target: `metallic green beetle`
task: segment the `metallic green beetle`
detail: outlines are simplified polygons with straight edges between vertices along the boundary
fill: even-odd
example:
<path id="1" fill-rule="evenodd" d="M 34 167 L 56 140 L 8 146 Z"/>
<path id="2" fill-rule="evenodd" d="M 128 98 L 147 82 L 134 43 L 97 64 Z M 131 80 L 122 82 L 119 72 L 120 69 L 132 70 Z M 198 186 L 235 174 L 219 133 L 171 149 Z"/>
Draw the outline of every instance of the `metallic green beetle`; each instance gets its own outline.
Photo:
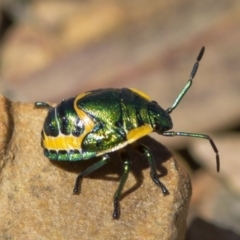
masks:
<path id="1" fill-rule="evenodd" d="M 160 107 L 157 102 L 151 100 L 147 95 L 140 91 L 133 89 L 112 89 L 114 88 L 93 90 L 63 101 L 55 107 L 43 102 L 36 102 L 35 106 L 39 108 L 45 108 L 50 109 L 48 113 L 43 126 L 41 143 L 44 150 L 44 155 L 51 160 L 64 161 L 77 161 L 86 160 L 100 156 L 100 160 L 86 169 L 77 176 L 73 192 L 79 194 L 79 185 L 82 178 L 106 164 L 110 160 L 109 153 L 119 150 L 148 134 L 154 132 L 166 136 L 184 136 L 208 139 L 212 147 L 216 154 L 217 168 L 219 172 L 220 165 L 217 147 L 209 136 L 204 134 L 168 131 L 173 126 L 170 114 L 177 106 L 185 94 L 191 86 L 193 80 L 204 52 L 204 46 L 200 52 L 194 65 L 187 83 L 171 107 L 165 110 Z M 118 187 L 114 196 L 114 205 L 113 218 L 118 219 L 120 215 L 120 209 L 119 200 L 130 170 L 131 162 L 126 152 L 122 156 L 124 167 L 122 176 Z M 161 188 L 164 195 L 168 194 L 168 190 L 157 177 L 157 172 L 154 158 L 149 148 L 139 143 L 137 149 L 147 157 L 151 169 L 150 175 L 154 183 Z"/>

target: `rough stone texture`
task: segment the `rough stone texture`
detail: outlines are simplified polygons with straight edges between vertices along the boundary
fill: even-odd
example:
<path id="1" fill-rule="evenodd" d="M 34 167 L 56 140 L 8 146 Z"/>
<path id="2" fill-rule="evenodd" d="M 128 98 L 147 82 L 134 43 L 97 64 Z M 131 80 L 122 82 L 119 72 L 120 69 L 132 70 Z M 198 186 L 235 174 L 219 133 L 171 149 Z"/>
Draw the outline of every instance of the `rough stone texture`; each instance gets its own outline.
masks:
<path id="1" fill-rule="evenodd" d="M 146 145 L 150 146 L 156 159 L 158 170 L 162 173 L 161 180 L 169 190 L 170 194 L 164 197 L 161 192 L 149 177 L 149 167 L 146 159 L 134 151 L 129 151 L 133 162 L 132 171 L 126 184 L 121 203 L 121 219 L 117 220 L 112 220 L 112 198 L 117 186 L 122 169 L 120 160 L 114 153 L 111 162 L 88 177 L 84 178 L 82 184 L 82 191 L 80 195 L 73 195 L 72 190 L 76 174 L 91 164 L 94 160 L 84 162 L 53 164 L 43 156 L 40 144 L 40 134 L 44 118 L 47 114 L 46 110 L 34 109 L 34 104 L 13 103 L 1 96 L 0 101 L 0 152 L 1 156 L 0 185 L 0 239 L 139 239 L 184 239 L 186 227 L 186 219 L 191 192 L 191 186 L 188 175 L 176 162 L 172 157 L 170 152 L 162 145 L 149 137 L 142 139 Z"/>

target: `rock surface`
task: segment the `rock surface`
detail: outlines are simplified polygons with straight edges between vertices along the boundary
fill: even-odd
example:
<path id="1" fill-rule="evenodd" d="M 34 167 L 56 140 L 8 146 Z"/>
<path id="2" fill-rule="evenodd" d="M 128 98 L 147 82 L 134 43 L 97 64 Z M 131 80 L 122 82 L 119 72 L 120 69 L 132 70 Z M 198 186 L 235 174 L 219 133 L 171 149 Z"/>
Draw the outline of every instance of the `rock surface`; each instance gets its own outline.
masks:
<path id="1" fill-rule="evenodd" d="M 156 159 L 158 169 L 161 174 L 161 180 L 170 192 L 168 196 L 163 196 L 161 190 L 154 184 L 149 176 L 149 167 L 146 159 L 135 151 L 130 151 L 130 155 L 133 162 L 133 167 L 123 192 L 123 196 L 121 200 L 121 216 L 119 220 L 112 220 L 112 213 L 113 207 L 112 201 L 113 195 L 117 187 L 122 169 L 120 160 L 116 154 L 112 154 L 112 161 L 88 177 L 84 178 L 82 184 L 82 191 L 80 195 L 73 195 L 72 191 L 75 178 L 77 173 L 89 166 L 94 160 L 76 163 L 69 163 L 53 164 L 44 157 L 40 144 L 40 133 L 44 119 L 47 114 L 46 110 L 35 109 L 33 103 L 13 103 L 1 96 L 0 101 L 0 152 L 1 156 L 0 163 L 0 207 L 1 211 L 0 218 L 0 239 L 140 239 L 184 239 L 186 227 L 186 220 L 191 192 L 191 184 L 188 176 L 172 157 L 171 153 L 162 145 L 149 137 L 145 137 L 142 141 L 151 148 Z"/>

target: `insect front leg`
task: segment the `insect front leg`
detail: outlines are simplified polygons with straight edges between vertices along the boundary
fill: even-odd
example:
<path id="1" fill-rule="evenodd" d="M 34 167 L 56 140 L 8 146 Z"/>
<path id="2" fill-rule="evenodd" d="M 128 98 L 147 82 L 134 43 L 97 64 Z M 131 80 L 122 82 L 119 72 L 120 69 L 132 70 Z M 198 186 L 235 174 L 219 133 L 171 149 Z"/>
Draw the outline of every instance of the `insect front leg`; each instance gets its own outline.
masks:
<path id="1" fill-rule="evenodd" d="M 139 144 L 137 147 L 138 150 L 147 157 L 150 167 L 150 175 L 154 183 L 159 187 L 160 187 L 164 195 L 170 194 L 169 193 L 169 192 L 162 182 L 158 179 L 157 172 L 157 170 L 155 160 L 152 154 L 152 153 L 149 148 L 142 144 Z"/>

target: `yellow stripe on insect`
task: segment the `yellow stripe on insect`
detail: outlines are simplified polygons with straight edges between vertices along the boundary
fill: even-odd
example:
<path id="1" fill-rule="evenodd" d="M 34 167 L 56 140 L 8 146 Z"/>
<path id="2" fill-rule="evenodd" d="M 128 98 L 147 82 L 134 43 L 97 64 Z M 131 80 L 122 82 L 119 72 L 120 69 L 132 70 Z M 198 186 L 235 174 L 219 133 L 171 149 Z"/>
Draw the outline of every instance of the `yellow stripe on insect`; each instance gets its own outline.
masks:
<path id="1" fill-rule="evenodd" d="M 77 114 L 83 123 L 83 124 L 85 128 L 85 129 L 81 136 L 82 138 L 86 136 L 86 135 L 92 131 L 95 125 L 94 121 L 89 116 L 89 115 L 80 109 L 77 105 L 78 100 L 79 100 L 85 96 L 91 93 L 92 92 L 88 92 L 81 94 L 76 97 L 74 101 L 74 108 Z"/>
<path id="2" fill-rule="evenodd" d="M 153 130 L 153 128 L 149 125 L 145 124 L 147 125 L 144 125 L 135 129 L 130 130 L 127 135 L 127 141 L 122 142 L 119 144 L 103 151 L 99 152 L 98 152 L 96 156 L 100 156 L 107 153 L 116 151 L 124 147 L 129 144 L 134 142 L 140 138 L 152 132 Z"/>
<path id="3" fill-rule="evenodd" d="M 85 134 L 85 135 L 93 130 L 93 129 L 95 125 L 94 121 L 90 118 L 88 114 L 81 110 L 77 105 L 78 100 L 79 100 L 85 96 L 91 93 L 92 92 L 88 92 L 81 94 L 76 97 L 74 101 L 74 109 L 77 114 L 83 123 L 83 124 L 85 128 L 85 130 L 83 134 Z"/>
<path id="4" fill-rule="evenodd" d="M 92 92 L 89 92 L 78 95 L 74 101 L 74 109 L 79 117 L 83 123 L 84 127 L 84 132 L 78 137 L 71 135 L 67 135 L 61 134 L 55 137 L 49 136 L 47 136 L 44 132 L 43 143 L 44 147 L 50 150 L 57 150 L 55 151 L 62 150 L 81 149 L 82 142 L 86 135 L 92 131 L 95 125 L 94 121 L 90 118 L 90 116 L 79 108 L 77 106 L 77 101 L 87 95 L 91 93 Z"/>
<path id="5" fill-rule="evenodd" d="M 142 97 L 149 101 L 151 101 L 151 99 L 148 95 L 141 91 L 137 89 L 131 88 L 130 89 L 130 90 L 138 94 Z"/>
<path id="6" fill-rule="evenodd" d="M 77 137 L 70 135 L 71 136 L 64 135 L 60 135 L 56 137 L 48 136 L 44 133 L 43 143 L 45 148 L 46 148 L 50 150 L 54 150 L 58 151 L 59 150 L 63 150 L 80 149 L 83 138 L 83 136 Z"/>
<path id="7" fill-rule="evenodd" d="M 128 143 L 131 143 L 135 141 L 144 136 L 145 136 L 153 131 L 153 127 L 152 129 L 151 125 L 146 124 L 144 125 L 139 127 L 131 130 L 127 133 L 127 137 Z"/>

